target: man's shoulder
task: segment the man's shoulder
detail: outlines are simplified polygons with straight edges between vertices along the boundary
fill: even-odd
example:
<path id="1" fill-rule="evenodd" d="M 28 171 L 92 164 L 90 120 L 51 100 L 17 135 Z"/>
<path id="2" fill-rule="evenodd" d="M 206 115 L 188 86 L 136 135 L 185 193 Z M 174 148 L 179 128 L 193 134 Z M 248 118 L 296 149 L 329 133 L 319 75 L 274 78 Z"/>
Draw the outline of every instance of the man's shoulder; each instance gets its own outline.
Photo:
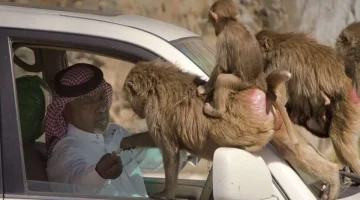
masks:
<path id="1" fill-rule="evenodd" d="M 64 156 L 66 157 L 73 154 L 76 154 L 82 151 L 82 149 L 81 145 L 78 144 L 79 140 L 77 140 L 73 137 L 69 136 L 65 136 L 65 137 L 58 141 L 54 147 L 53 152 L 52 150 L 52 155 L 50 159 L 56 157 L 56 158 Z"/>
<path id="2" fill-rule="evenodd" d="M 76 137 L 75 139 L 73 136 L 66 135 L 66 136 L 62 138 L 62 139 L 58 141 L 54 148 L 54 149 L 59 146 L 64 147 L 75 147 L 78 146 L 73 144 L 77 143 Z"/>
<path id="3" fill-rule="evenodd" d="M 119 134 L 122 136 L 127 136 L 131 135 L 126 129 L 121 126 L 117 124 L 110 123 L 108 126 L 107 130 L 106 130 L 105 134 L 110 134 L 114 133 Z"/>

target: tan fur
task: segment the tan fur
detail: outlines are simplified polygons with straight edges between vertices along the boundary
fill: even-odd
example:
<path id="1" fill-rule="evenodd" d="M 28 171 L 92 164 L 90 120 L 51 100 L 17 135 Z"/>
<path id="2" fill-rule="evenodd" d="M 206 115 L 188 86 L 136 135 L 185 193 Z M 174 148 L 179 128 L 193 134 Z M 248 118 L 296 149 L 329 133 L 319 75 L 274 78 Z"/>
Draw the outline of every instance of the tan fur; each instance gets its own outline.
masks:
<path id="1" fill-rule="evenodd" d="M 336 164 L 332 163 L 321 155 L 299 132 L 296 128 L 294 128 L 292 134 L 296 136 L 299 143 L 298 145 L 292 145 L 289 137 L 287 133 L 286 134 L 287 127 L 282 126 L 279 131 L 275 133 L 271 143 L 283 157 L 295 167 L 304 170 L 310 174 L 317 177 L 321 178 L 330 184 L 330 191 L 328 195 L 324 194 L 320 199 L 334 200 L 338 198 L 340 190 L 340 185 L 339 172 Z"/>
<path id="2" fill-rule="evenodd" d="M 352 80 L 352 83 L 356 92 L 351 96 L 355 101 L 359 99 L 360 93 L 360 22 L 353 22 L 343 29 L 340 33 L 337 39 L 335 44 L 337 52 L 340 56 L 342 56 L 345 62 L 345 72 L 348 77 Z M 342 166 L 344 165 L 343 160 L 338 158 L 336 154 L 332 154 L 330 158 L 338 163 Z M 358 155 L 360 154 L 360 141 L 355 138 L 355 144 L 357 141 Z M 358 102 L 356 106 L 360 110 L 360 105 Z M 360 119 L 356 124 L 360 125 Z"/>
<path id="3" fill-rule="evenodd" d="M 328 121 L 324 130 L 320 133 L 311 130 L 309 131 L 321 137 L 326 137 L 330 136 L 336 152 L 340 159 L 349 165 L 356 173 L 360 174 L 360 161 L 358 157 L 356 144 L 358 139 L 358 130 L 356 125 L 357 119 L 360 115 L 350 97 L 352 88 L 350 79 L 346 76 L 342 59 L 336 55 L 335 51 L 329 47 L 320 44 L 303 34 L 287 33 L 280 34 L 273 31 L 264 31 L 259 32 L 256 36 L 261 46 L 266 64 L 266 72 L 268 73 L 276 69 L 282 69 L 289 70 L 292 75 L 292 79 L 287 82 L 287 89 L 290 107 L 298 113 L 305 113 L 309 110 L 305 108 L 306 104 L 311 107 L 318 108 L 323 105 L 321 92 L 324 92 L 331 102 L 326 108 L 326 117 Z M 306 127 L 307 123 L 299 124 Z"/>
<path id="4" fill-rule="evenodd" d="M 236 17 L 239 13 L 239 9 L 235 3 L 231 0 L 218 0 L 210 7 L 209 20 L 212 24 L 215 30 L 217 37 L 217 65 L 214 69 L 208 82 L 205 86 L 205 93 L 206 93 L 215 86 L 213 99 L 214 103 L 214 107 L 209 104 L 211 103 L 206 103 L 203 110 L 205 114 L 215 117 L 221 117 L 226 111 L 226 102 L 228 98 L 228 94 L 232 91 L 239 91 L 251 88 L 252 87 L 257 87 L 266 92 L 268 88 L 264 71 L 264 65 L 260 48 L 258 43 L 254 35 L 250 33 L 247 29 Z M 283 118 L 287 113 L 280 99 L 276 99 L 274 103 Z M 294 137 L 290 134 L 293 145 L 297 145 L 296 137 Z M 285 123 L 291 134 L 293 128 L 287 123 Z M 267 80 L 273 80 L 283 82 L 283 79 L 271 78 Z M 286 76 L 290 79 L 291 75 L 290 73 L 287 72 L 281 76 Z M 279 73 L 275 73 L 277 76 Z"/>
<path id="5" fill-rule="evenodd" d="M 345 62 L 345 71 L 347 75 L 347 76 L 351 78 L 354 86 L 355 86 L 357 93 L 358 96 L 360 96 L 360 22 L 354 22 L 343 29 L 339 35 L 336 41 L 335 45 L 338 53 L 344 58 Z"/>
<path id="6" fill-rule="evenodd" d="M 330 100 L 335 99 L 343 99 L 347 94 L 347 87 L 345 79 L 343 60 L 336 56 L 335 51 L 329 47 L 320 44 L 313 39 L 301 33 L 279 33 L 268 30 L 263 30 L 256 34 L 256 37 L 261 47 L 266 65 L 265 70 L 268 73 L 276 69 L 284 69 L 289 70 L 293 77 L 287 84 L 288 88 L 292 88 L 295 90 L 289 90 L 290 102 L 292 97 L 304 97 L 305 99 L 312 98 L 315 100 L 322 102 L 323 98 L 320 92 L 323 92 Z M 330 68 L 329 66 L 335 66 Z"/>
<path id="7" fill-rule="evenodd" d="M 196 95 L 196 88 L 199 84 L 194 84 L 199 77 L 183 72 L 175 66 L 167 62 L 159 61 L 151 61 L 149 62 L 139 62 L 133 67 L 126 79 L 124 85 L 124 92 L 133 109 L 139 116 L 146 117 L 149 132 L 157 146 L 161 148 L 163 153 L 166 181 L 165 188 L 163 192 L 159 194 L 155 194 L 151 197 L 164 198 L 166 199 L 174 197 L 174 191 L 176 184 L 178 169 L 178 158 L 180 149 L 185 149 L 192 153 L 205 159 L 212 160 L 213 153 L 219 146 L 236 147 L 241 148 L 247 151 L 252 152 L 257 151 L 264 147 L 272 138 L 276 128 L 283 122 L 274 111 L 271 100 L 265 97 L 265 93 L 258 89 L 252 89 L 230 94 L 229 101 L 227 105 L 228 112 L 221 118 L 212 118 L 208 117 L 202 113 L 202 108 L 206 97 Z M 258 103 L 258 97 L 262 97 L 263 101 Z"/>
<path id="8" fill-rule="evenodd" d="M 255 37 L 247 29 L 236 17 L 239 13 L 238 6 L 231 0 L 218 0 L 211 6 L 209 14 L 209 20 L 212 24 L 215 30 L 215 34 L 217 35 L 217 42 L 216 47 L 217 53 L 216 57 L 217 63 L 207 84 L 205 84 L 204 88 L 200 87 L 199 93 L 206 93 L 215 88 L 214 93 L 214 107 L 209 104 L 205 104 L 204 111 L 207 115 L 214 117 L 221 117 L 226 111 L 226 106 L 225 106 L 229 93 L 233 90 L 238 91 L 248 89 L 252 87 L 258 87 L 264 91 L 268 90 L 265 81 L 264 66 L 260 49 Z"/>
<path id="9" fill-rule="evenodd" d="M 298 145 L 294 145 L 290 142 L 280 116 L 272 106 L 274 97 L 269 96 L 263 104 L 259 103 L 258 97 L 266 94 L 259 89 L 252 89 L 231 93 L 227 104 L 228 112 L 221 118 L 210 118 L 202 114 L 201 110 L 205 97 L 195 95 L 197 85 L 195 81 L 200 79 L 193 75 L 183 72 L 175 66 L 169 63 L 161 61 L 138 62 L 130 72 L 124 83 L 124 92 L 133 109 L 141 116 L 146 117 L 150 134 L 158 147 L 162 149 L 164 161 L 166 181 L 164 192 L 152 195 L 153 198 L 171 199 L 174 195 L 178 171 L 178 153 L 179 149 L 185 149 L 195 155 L 212 161 L 213 152 L 220 146 L 233 147 L 239 147 L 251 152 L 258 151 L 273 138 L 272 142 L 285 157 L 298 166 L 307 170 L 313 175 L 321 177 L 332 185 L 331 195 L 337 196 L 338 183 L 336 177 L 338 171 L 334 171 L 332 164 L 323 159 L 316 150 L 308 146 L 294 128 L 288 117 L 284 119 L 290 121 L 294 135 L 302 142 Z M 285 70 L 272 72 L 268 77 L 269 87 L 277 94 L 281 94 L 281 101 L 286 102 L 286 92 L 284 83 L 278 79 L 289 80 Z M 308 165 L 304 164 L 305 159 L 300 159 L 304 156 L 309 159 L 320 160 L 323 165 Z M 274 132 L 282 125 L 278 136 Z"/>
<path id="10" fill-rule="evenodd" d="M 271 141 L 271 143 L 284 158 L 286 160 L 293 166 L 301 169 L 313 176 L 318 177 L 330 184 L 329 194 L 324 193 L 321 197 L 322 200 L 334 200 L 338 198 L 340 190 L 340 179 L 337 165 L 331 162 L 309 143 L 307 139 L 301 134 L 301 127 L 293 124 L 287 114 L 284 118 L 284 123 L 276 133 Z M 279 91 L 282 98 L 280 102 L 287 102 L 287 89 L 280 88 L 284 90 Z M 292 144 L 293 139 L 289 135 L 289 134 L 297 138 L 298 144 L 296 145 Z"/>

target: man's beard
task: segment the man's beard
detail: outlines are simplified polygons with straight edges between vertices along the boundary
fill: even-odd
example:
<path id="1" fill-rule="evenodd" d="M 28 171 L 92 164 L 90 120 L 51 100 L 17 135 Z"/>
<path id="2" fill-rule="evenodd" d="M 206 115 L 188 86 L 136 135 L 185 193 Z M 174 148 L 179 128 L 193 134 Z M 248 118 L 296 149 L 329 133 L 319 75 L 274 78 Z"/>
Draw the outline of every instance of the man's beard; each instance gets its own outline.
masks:
<path id="1" fill-rule="evenodd" d="M 98 134 L 102 134 L 103 133 L 107 130 L 109 122 L 109 117 L 105 117 L 105 118 L 100 119 L 95 122 L 94 127 L 94 133 Z"/>

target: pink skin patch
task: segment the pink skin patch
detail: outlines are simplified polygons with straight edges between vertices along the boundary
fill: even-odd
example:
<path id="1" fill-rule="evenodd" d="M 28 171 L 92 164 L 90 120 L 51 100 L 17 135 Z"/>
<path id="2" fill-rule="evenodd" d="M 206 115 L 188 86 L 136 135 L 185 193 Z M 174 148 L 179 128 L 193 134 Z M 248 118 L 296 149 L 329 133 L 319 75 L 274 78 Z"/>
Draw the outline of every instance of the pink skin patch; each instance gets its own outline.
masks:
<path id="1" fill-rule="evenodd" d="M 354 86 L 351 90 L 349 96 L 350 94 L 350 99 L 352 100 L 354 104 L 359 104 L 360 102 L 360 100 L 356 92 L 356 90 Z"/>
<path id="2" fill-rule="evenodd" d="M 272 106 L 272 102 L 266 95 L 262 90 L 255 88 L 250 90 L 252 91 L 249 93 L 250 101 L 250 107 L 251 107 L 253 111 L 253 115 L 257 116 L 258 119 L 264 121 L 274 120 L 274 117 L 270 111 L 271 111 Z M 279 127 L 283 124 L 281 116 L 277 116 L 276 119 L 276 128 L 281 128 Z"/>

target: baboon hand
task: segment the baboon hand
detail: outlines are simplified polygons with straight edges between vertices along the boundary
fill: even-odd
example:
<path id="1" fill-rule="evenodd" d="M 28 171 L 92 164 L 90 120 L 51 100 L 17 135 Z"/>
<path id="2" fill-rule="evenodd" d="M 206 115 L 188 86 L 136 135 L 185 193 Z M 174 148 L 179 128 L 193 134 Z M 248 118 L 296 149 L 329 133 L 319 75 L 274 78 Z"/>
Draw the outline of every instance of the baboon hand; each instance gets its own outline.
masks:
<path id="1" fill-rule="evenodd" d="M 170 200 L 174 199 L 174 196 L 172 196 L 165 193 L 167 192 L 163 191 L 162 192 L 154 193 L 151 195 L 150 194 L 150 198 L 154 199 L 165 200 Z"/>
<path id="2" fill-rule="evenodd" d="M 128 150 L 136 148 L 135 143 L 134 145 L 134 141 L 133 143 L 130 135 L 129 137 L 125 137 L 121 140 L 120 144 L 120 148 L 124 150 Z"/>
<path id="3" fill-rule="evenodd" d="M 197 95 L 199 95 L 199 96 L 207 93 L 206 89 L 204 85 L 201 85 L 197 87 Z"/>

